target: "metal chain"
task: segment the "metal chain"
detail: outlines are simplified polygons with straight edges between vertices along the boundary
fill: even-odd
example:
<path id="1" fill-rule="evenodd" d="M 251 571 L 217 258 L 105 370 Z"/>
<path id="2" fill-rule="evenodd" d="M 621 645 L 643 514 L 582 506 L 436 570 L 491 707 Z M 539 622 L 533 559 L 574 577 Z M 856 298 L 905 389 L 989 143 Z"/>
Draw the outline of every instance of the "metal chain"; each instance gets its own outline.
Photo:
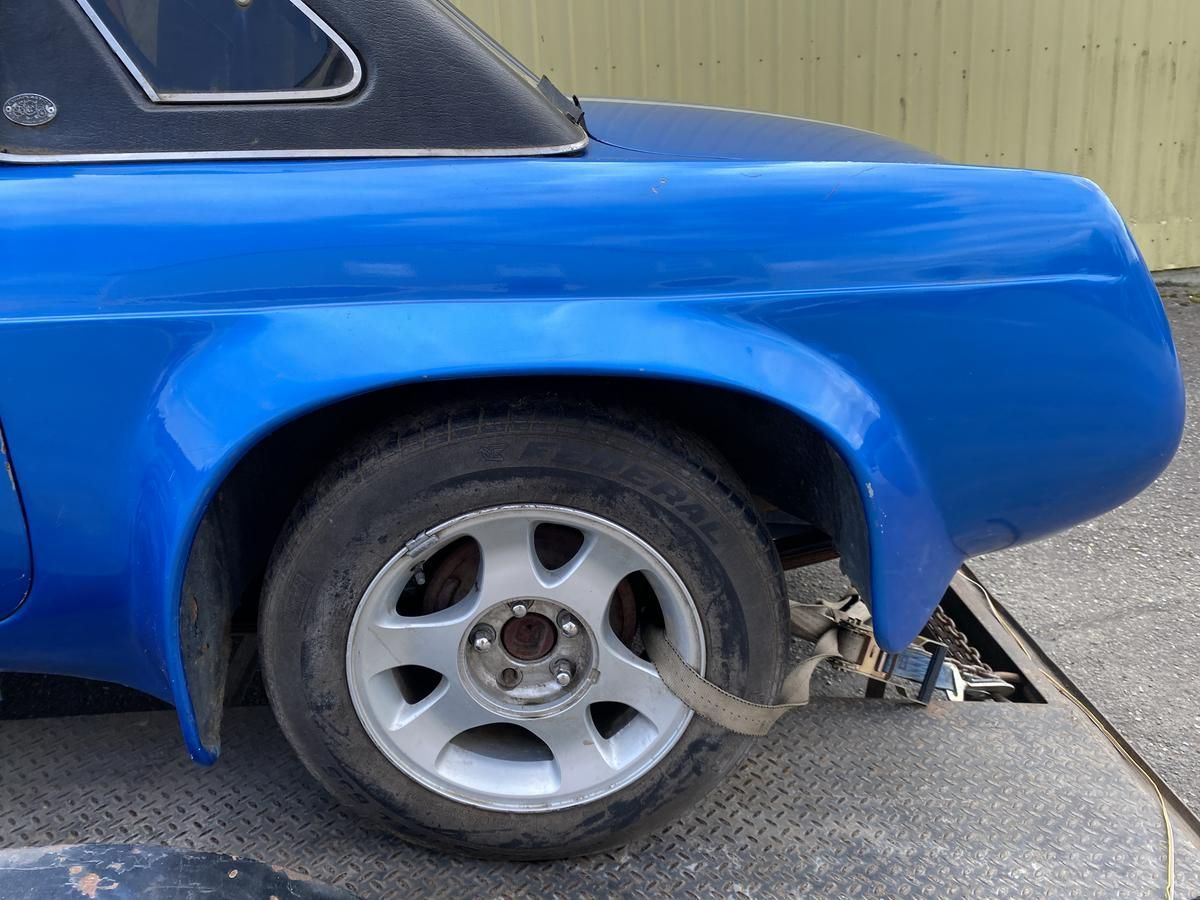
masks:
<path id="1" fill-rule="evenodd" d="M 935 610 L 926 629 L 930 636 L 947 646 L 949 654 L 960 666 L 964 672 L 990 676 L 994 675 L 994 670 L 984 662 L 978 650 L 972 646 L 968 639 L 939 605 Z"/>

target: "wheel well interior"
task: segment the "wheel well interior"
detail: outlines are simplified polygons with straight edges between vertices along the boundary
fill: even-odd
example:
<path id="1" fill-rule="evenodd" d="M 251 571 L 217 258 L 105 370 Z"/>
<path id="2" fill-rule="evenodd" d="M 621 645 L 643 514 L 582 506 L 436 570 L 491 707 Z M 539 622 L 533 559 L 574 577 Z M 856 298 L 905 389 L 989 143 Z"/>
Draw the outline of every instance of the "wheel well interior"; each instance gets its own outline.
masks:
<path id="1" fill-rule="evenodd" d="M 320 408 L 280 427 L 247 452 L 222 483 L 205 512 L 190 549 L 180 608 L 183 661 L 203 743 L 217 752 L 232 630 L 252 631 L 256 624 L 258 599 L 275 541 L 304 490 L 336 454 L 362 432 L 391 418 L 469 397 L 498 397 L 536 394 L 591 400 L 672 421 L 712 444 L 745 482 L 774 535 L 785 566 L 841 555 L 843 569 L 864 592 L 867 587 L 867 529 L 858 488 L 842 457 L 816 428 L 790 411 L 764 399 L 729 389 L 673 381 L 624 378 L 555 377 L 455 381 L 380 389 Z"/>

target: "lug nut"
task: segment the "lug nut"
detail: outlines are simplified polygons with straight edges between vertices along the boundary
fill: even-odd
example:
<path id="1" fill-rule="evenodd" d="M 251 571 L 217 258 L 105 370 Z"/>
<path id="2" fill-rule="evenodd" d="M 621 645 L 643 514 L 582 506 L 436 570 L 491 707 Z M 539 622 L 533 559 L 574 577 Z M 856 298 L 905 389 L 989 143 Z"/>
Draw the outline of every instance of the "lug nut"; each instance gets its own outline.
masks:
<path id="1" fill-rule="evenodd" d="M 528 612 L 528 607 L 526 603 L 518 601 L 510 604 L 510 609 L 513 615 L 517 618 L 523 618 Z"/>
<path id="2" fill-rule="evenodd" d="M 482 653 L 490 650 L 495 640 L 495 631 L 489 626 L 483 625 L 475 629 L 472 633 L 470 639 L 472 645 L 476 651 Z"/>
<path id="3" fill-rule="evenodd" d="M 569 613 L 561 612 L 557 619 L 559 627 L 563 634 L 568 637 L 573 637 L 579 632 L 579 625 Z"/>
<path id="4" fill-rule="evenodd" d="M 550 668 L 558 684 L 564 688 L 570 685 L 573 679 L 574 668 L 571 662 L 565 659 L 561 659 L 554 662 Z"/>

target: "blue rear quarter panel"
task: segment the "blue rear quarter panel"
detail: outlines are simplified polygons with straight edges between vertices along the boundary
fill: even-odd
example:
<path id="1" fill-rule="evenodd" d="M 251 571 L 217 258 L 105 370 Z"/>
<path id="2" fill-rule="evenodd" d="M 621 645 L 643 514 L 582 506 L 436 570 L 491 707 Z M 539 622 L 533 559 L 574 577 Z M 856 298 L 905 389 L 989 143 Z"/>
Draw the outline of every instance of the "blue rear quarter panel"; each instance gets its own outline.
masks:
<path id="1" fill-rule="evenodd" d="M 717 385 L 768 399 L 815 425 L 841 453 L 859 486 L 870 538 L 870 594 L 881 644 L 897 650 L 917 633 L 963 558 L 1042 536 L 1104 511 L 1135 495 L 1164 468 L 1178 443 L 1183 417 L 1182 388 L 1169 331 L 1154 286 L 1121 218 L 1093 184 L 1071 176 L 935 164 L 750 162 L 624 156 L 600 148 L 575 159 L 192 163 L 0 168 L 0 411 L 25 506 L 36 572 L 29 598 L 0 625 L 0 668 L 56 672 L 119 681 L 176 702 L 192 755 L 209 761 L 195 728 L 179 646 L 179 595 L 190 542 L 208 501 L 238 459 L 269 432 L 306 412 L 366 391 L 423 380 L 530 374 L 619 375 Z"/>

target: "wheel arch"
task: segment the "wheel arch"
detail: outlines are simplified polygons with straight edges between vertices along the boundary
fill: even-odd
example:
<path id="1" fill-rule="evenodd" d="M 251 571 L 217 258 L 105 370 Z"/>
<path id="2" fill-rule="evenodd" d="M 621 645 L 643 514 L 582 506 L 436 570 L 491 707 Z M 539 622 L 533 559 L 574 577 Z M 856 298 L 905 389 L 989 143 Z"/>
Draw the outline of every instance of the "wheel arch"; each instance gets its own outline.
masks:
<path id="1" fill-rule="evenodd" d="M 886 649 L 900 649 L 921 629 L 962 560 L 919 461 L 885 395 L 830 355 L 751 318 L 732 316 L 703 304 L 634 302 L 529 303 L 518 301 L 462 304 L 370 304 L 286 310 L 218 318 L 192 330 L 187 350 L 159 380 L 144 438 L 143 514 L 135 524 L 134 552 L 148 563 L 134 567 L 135 627 L 140 644 L 159 661 L 163 691 L 177 705 L 187 748 L 202 763 L 216 758 L 230 600 L 214 614 L 204 595 L 231 572 L 212 565 L 206 577 L 201 559 L 220 559 L 221 549 L 237 539 L 204 525 L 211 504 L 237 503 L 223 487 L 238 465 L 266 440 L 284 441 L 325 414 L 342 427 L 375 401 L 422 403 L 441 392 L 544 380 L 557 387 L 614 380 L 624 387 L 617 400 L 639 406 L 655 399 L 654 384 L 675 385 L 661 402 L 669 419 L 688 407 L 681 397 L 727 397 L 732 425 L 707 429 L 733 438 L 715 442 L 738 450 L 731 461 L 743 474 L 774 458 L 782 480 L 796 473 L 794 445 L 805 446 L 797 431 L 817 433 L 845 468 L 842 494 L 861 507 L 863 560 L 850 568 L 874 607 L 877 637 Z M 193 545 L 201 555 L 189 566 Z"/>
<path id="2" fill-rule="evenodd" d="M 876 487 L 861 476 L 865 460 L 847 453 L 844 435 L 832 431 L 830 423 L 787 406 L 782 400 L 738 387 L 662 375 L 543 374 L 522 376 L 464 377 L 432 382 L 388 384 L 354 395 L 333 397 L 263 431 L 229 462 L 198 510 L 178 598 L 178 651 L 186 693 L 175 691 L 192 755 L 204 762 L 216 759 L 229 658 L 229 631 L 235 615 L 251 621 L 273 546 L 296 502 L 330 457 L 355 434 L 385 419 L 475 397 L 551 395 L 624 407 L 672 421 L 711 443 L 730 463 L 763 507 L 814 524 L 832 537 L 848 576 L 869 596 L 879 581 L 873 576 L 874 532 L 871 507 L 879 500 Z"/>

